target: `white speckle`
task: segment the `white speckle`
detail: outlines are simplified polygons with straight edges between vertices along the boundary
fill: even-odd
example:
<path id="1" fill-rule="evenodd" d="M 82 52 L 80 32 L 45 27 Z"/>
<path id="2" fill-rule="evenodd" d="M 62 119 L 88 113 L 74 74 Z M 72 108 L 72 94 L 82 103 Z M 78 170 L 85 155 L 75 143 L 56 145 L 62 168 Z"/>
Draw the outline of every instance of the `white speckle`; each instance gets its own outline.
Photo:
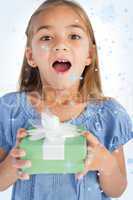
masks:
<path id="1" fill-rule="evenodd" d="M 28 72 L 30 70 L 27 68 L 25 68 L 25 71 Z"/>
<path id="2" fill-rule="evenodd" d="M 74 21 L 77 23 L 80 21 L 77 19 Z"/>
<path id="3" fill-rule="evenodd" d="M 49 49 L 49 47 L 47 46 L 43 46 L 45 45 L 41 46 L 41 47 L 44 51 L 48 51 Z"/>
<path id="4" fill-rule="evenodd" d="M 118 114 L 118 111 L 116 110 L 113 112 L 116 114 Z"/>
<path id="5" fill-rule="evenodd" d="M 129 164 L 133 164 L 133 158 L 131 158 L 127 160 L 128 165 Z"/>
<path id="6" fill-rule="evenodd" d="M 79 77 L 75 74 L 71 74 L 69 77 L 69 80 L 74 81 L 78 80 L 79 79 L 81 78 Z"/>
<path id="7" fill-rule="evenodd" d="M 24 81 L 25 83 L 28 82 L 29 79 L 25 79 Z"/>
<path id="8" fill-rule="evenodd" d="M 69 169 L 71 169 L 73 166 L 74 165 L 70 162 L 68 162 L 64 165 Z"/>
<path id="9" fill-rule="evenodd" d="M 91 189 L 92 188 L 88 187 L 88 191 L 91 191 Z"/>
<path id="10" fill-rule="evenodd" d="M 119 153 L 119 150 L 115 150 L 116 153 Z"/>
<path id="11" fill-rule="evenodd" d="M 101 191 L 102 194 L 103 192 L 103 190 L 99 190 Z"/>
<path id="12" fill-rule="evenodd" d="M 102 109 L 97 110 L 100 112 L 102 112 Z"/>
<path id="13" fill-rule="evenodd" d="M 100 176 L 100 172 L 97 172 L 97 175 Z"/>
<path id="14" fill-rule="evenodd" d="M 74 101 L 70 101 L 69 104 L 69 105 L 74 106 L 75 104 L 75 102 Z"/>
<path id="15" fill-rule="evenodd" d="M 98 68 L 95 68 L 95 71 L 98 71 Z"/>
<path id="16" fill-rule="evenodd" d="M 85 78 L 81 76 L 80 75 L 80 80 L 83 80 Z"/>

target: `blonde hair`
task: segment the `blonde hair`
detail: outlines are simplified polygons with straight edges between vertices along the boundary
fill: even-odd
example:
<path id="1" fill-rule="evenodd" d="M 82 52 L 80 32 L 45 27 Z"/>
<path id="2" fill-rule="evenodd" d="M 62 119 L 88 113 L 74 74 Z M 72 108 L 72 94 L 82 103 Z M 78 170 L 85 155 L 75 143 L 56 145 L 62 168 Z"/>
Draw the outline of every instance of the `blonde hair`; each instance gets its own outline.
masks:
<path id="1" fill-rule="evenodd" d="M 41 4 L 38 8 L 32 15 L 30 19 L 25 34 L 26 32 L 27 40 L 26 47 L 30 46 L 32 40 L 33 34 L 33 30 L 34 18 L 42 12 L 46 12 L 44 11 L 46 10 L 51 7 L 51 8 L 59 5 L 63 5 L 71 7 L 80 17 L 84 22 L 86 26 L 88 35 L 91 41 L 91 46 L 93 50 L 92 55 L 92 61 L 90 65 L 86 67 L 85 68 L 82 75 L 83 79 L 81 81 L 80 79 L 79 93 L 80 97 L 82 97 L 83 101 L 86 100 L 105 100 L 109 97 L 105 97 L 103 94 L 101 82 L 100 72 L 98 60 L 97 48 L 93 30 L 89 19 L 83 8 L 76 2 L 72 0 L 46 0 L 45 2 Z M 19 91 L 23 91 L 28 92 L 36 91 L 40 93 L 41 95 L 43 87 L 42 86 L 40 74 L 38 68 L 39 67 L 33 68 L 28 64 L 25 54 L 24 56 L 21 73 L 20 72 L 19 85 Z"/>

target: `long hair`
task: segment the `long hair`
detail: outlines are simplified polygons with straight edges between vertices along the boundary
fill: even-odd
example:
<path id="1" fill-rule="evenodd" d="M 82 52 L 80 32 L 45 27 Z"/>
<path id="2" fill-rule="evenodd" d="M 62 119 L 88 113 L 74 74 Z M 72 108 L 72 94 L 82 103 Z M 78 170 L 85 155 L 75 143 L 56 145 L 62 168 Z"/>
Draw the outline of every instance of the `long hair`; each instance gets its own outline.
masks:
<path id="1" fill-rule="evenodd" d="M 93 30 L 88 16 L 85 12 L 83 8 L 76 2 L 72 0 L 47 0 L 43 3 L 42 3 L 32 15 L 30 19 L 27 27 L 25 32 L 27 37 L 26 47 L 30 46 L 32 40 L 33 34 L 33 30 L 34 18 L 43 11 L 44 13 L 46 9 L 50 7 L 55 7 L 59 5 L 65 5 L 71 7 L 79 16 L 84 22 L 86 26 L 87 30 L 88 37 L 89 37 L 91 42 L 91 46 L 93 50 L 92 55 L 92 61 L 90 65 L 86 67 L 85 68 L 82 74 L 83 79 L 81 80 L 80 81 L 79 89 L 78 93 L 83 100 L 89 99 L 89 100 L 93 99 L 94 100 L 105 100 L 110 97 L 105 97 L 103 94 L 101 82 L 100 71 L 98 60 L 97 48 L 96 41 L 95 39 Z M 25 54 L 24 53 L 24 57 L 21 71 L 19 81 L 19 91 L 23 91 L 28 92 L 36 91 L 40 93 L 41 95 L 43 89 L 40 74 L 38 68 L 39 67 L 33 68 L 28 64 Z"/>

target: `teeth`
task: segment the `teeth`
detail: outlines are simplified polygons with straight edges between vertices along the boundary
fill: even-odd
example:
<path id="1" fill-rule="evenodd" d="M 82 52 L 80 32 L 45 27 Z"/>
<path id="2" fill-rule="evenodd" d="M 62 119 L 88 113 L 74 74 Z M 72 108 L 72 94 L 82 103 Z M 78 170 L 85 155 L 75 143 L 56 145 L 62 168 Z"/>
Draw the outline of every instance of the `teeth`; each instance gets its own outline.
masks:
<path id="1" fill-rule="evenodd" d="M 60 62 L 70 62 L 68 60 L 62 59 L 60 59 L 56 61 Z"/>
<path id="2" fill-rule="evenodd" d="M 54 64 L 57 62 L 62 63 L 60 62 L 65 63 L 66 63 L 66 62 L 70 64 L 70 68 L 71 66 L 72 65 L 70 61 L 66 59 L 60 59 L 56 58 L 58 59 L 54 61 L 52 65 L 54 68 Z"/>

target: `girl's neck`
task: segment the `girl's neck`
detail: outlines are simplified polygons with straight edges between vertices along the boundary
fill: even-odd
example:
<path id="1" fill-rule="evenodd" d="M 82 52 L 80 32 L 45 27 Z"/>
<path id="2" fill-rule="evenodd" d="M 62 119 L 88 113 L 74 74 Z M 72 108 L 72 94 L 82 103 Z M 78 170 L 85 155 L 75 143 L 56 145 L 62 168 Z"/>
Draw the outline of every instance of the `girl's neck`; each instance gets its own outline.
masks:
<path id="1" fill-rule="evenodd" d="M 45 104 L 48 104 L 50 106 L 69 106 L 74 103 L 74 102 L 79 103 L 79 97 L 80 97 L 78 89 L 79 89 L 79 82 L 78 82 L 73 85 L 73 86 L 68 89 L 64 89 L 62 90 L 56 89 L 49 87 L 43 87 L 42 96 L 42 100 L 46 101 L 45 102 Z"/>
<path id="2" fill-rule="evenodd" d="M 49 108 L 52 113 L 58 116 L 61 122 L 62 122 L 72 119 L 70 118 L 75 118 L 85 109 L 86 105 L 86 103 L 73 101 L 71 100 L 68 101 L 68 99 L 63 101 L 63 102 L 59 102 L 57 103 L 56 101 L 50 102 L 37 98 L 32 96 L 33 95 L 28 94 L 27 96 L 28 100 L 34 107 L 39 113 L 44 112 L 46 108 Z M 62 103 L 64 102 L 64 104 Z"/>

